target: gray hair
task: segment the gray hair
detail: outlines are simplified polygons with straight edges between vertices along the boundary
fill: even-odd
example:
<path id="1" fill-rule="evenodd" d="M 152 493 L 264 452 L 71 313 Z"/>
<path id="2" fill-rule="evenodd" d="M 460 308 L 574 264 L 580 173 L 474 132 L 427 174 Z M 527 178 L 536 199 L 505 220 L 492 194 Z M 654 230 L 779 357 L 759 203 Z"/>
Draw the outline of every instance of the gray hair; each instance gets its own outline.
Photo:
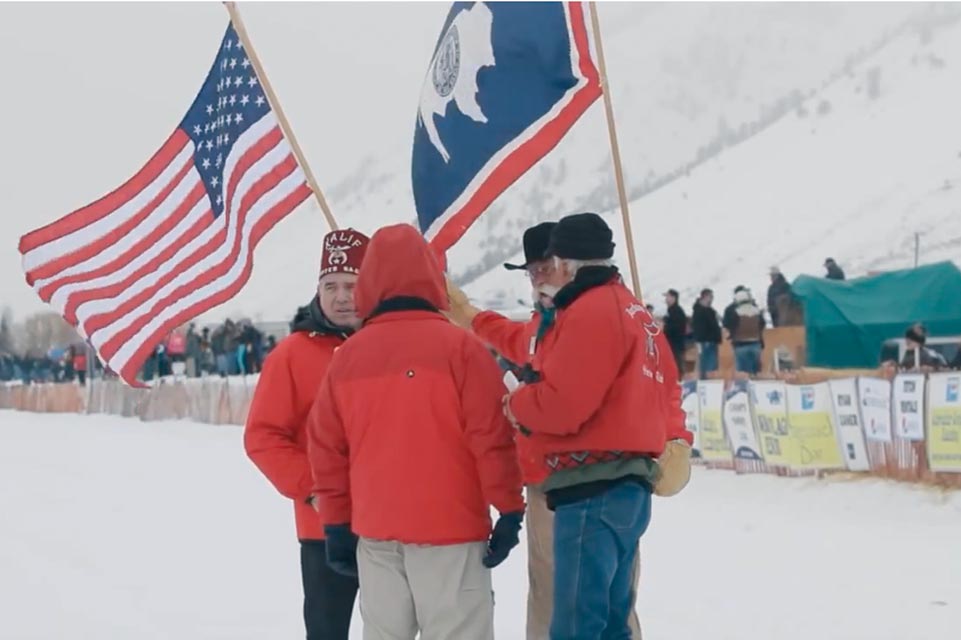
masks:
<path id="1" fill-rule="evenodd" d="M 614 264 L 612 259 L 592 259 L 588 260 L 568 259 L 557 258 L 555 255 L 554 260 L 555 268 L 563 266 L 565 270 L 574 275 L 583 267 L 599 266 L 600 267 L 612 267 Z"/>

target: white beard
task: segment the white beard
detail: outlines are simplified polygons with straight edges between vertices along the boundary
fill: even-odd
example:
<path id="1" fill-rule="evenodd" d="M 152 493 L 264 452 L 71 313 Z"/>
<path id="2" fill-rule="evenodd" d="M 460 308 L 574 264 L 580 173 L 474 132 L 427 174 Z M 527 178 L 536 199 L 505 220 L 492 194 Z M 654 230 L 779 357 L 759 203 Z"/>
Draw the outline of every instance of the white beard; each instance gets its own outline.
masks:
<path id="1" fill-rule="evenodd" d="M 536 289 L 534 293 L 535 301 L 540 303 L 546 307 L 550 308 L 553 307 L 553 299 L 561 288 L 547 284 L 543 284 Z"/>

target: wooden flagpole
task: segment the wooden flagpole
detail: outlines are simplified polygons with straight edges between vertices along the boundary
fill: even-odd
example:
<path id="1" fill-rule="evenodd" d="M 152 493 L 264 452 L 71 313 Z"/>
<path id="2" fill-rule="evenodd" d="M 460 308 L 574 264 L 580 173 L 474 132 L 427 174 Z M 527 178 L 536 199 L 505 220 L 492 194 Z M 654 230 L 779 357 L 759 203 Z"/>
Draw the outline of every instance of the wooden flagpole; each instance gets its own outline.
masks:
<path id="1" fill-rule="evenodd" d="M 589 2 L 593 33 L 598 59 L 601 86 L 603 94 L 616 182 L 627 246 L 630 270 L 633 286 L 633 290 L 638 299 L 642 297 L 633 238 L 618 142 L 616 133 L 612 103 L 607 76 L 599 22 L 596 7 L 596 2 Z"/>
<path id="2" fill-rule="evenodd" d="M 307 181 L 317 200 L 323 214 L 330 228 L 335 231 L 339 228 L 332 214 L 321 189 L 308 164 L 299 144 L 276 96 L 259 59 L 253 47 L 235 2 L 224 2 L 235 30 L 257 75 L 272 109 L 276 116 L 285 136 L 290 143 L 299 164 L 305 173 Z"/>

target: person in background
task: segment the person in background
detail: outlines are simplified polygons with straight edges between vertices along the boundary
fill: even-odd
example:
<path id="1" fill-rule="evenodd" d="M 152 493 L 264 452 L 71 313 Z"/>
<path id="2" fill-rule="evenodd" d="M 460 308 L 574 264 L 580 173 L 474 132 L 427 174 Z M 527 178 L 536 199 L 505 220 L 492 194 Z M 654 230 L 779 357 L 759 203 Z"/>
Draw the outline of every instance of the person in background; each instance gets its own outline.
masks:
<path id="1" fill-rule="evenodd" d="M 554 603 L 550 634 L 552 640 L 631 638 L 629 622 L 633 602 L 634 570 L 639 541 L 651 521 L 651 494 L 674 495 L 682 489 L 690 475 L 690 434 L 686 429 L 676 366 L 663 331 L 624 284 L 612 260 L 614 248 L 611 229 L 597 213 L 581 213 L 562 218 L 552 232 L 547 256 L 554 257 L 554 269 L 539 290 L 549 298 L 557 314 L 531 361 L 538 379 L 515 389 L 504 401 L 505 415 L 543 460 L 550 474 L 544 484 L 549 509 L 554 510 Z"/>
<path id="2" fill-rule="evenodd" d="M 86 345 L 74 347 L 72 362 L 73 370 L 81 386 L 84 386 L 86 382 L 88 360 L 87 362 Z"/>
<path id="3" fill-rule="evenodd" d="M 239 325 L 238 346 L 238 365 L 242 376 L 260 372 L 263 359 L 263 335 L 253 324 L 249 319 L 243 319 Z"/>
<path id="4" fill-rule="evenodd" d="M 785 297 L 791 297 L 791 288 L 785 277 L 778 267 L 775 266 L 770 269 L 770 279 L 771 283 L 768 288 L 767 295 L 767 308 L 771 318 L 772 327 L 778 327 L 782 325 L 780 315 L 780 306 Z"/>
<path id="5" fill-rule="evenodd" d="M 184 369 L 187 369 L 185 364 L 187 348 L 187 342 L 185 334 L 179 329 L 172 331 L 168 337 L 166 343 L 166 353 L 171 364 L 171 372 L 173 363 L 184 363 Z"/>
<path id="6" fill-rule="evenodd" d="M 212 338 L 218 373 L 223 377 L 239 374 L 239 367 L 237 358 L 239 330 L 233 320 L 227 319 L 214 333 Z"/>
<path id="7" fill-rule="evenodd" d="M 723 326 L 727 330 L 734 350 L 736 371 L 754 376 L 760 372 L 763 347 L 763 334 L 765 323 L 763 315 L 753 299 L 749 290 L 745 287 L 740 286 L 735 289 L 734 301 L 726 308 L 723 319 Z"/>
<path id="8" fill-rule="evenodd" d="M 924 370 L 928 371 L 942 369 L 947 367 L 947 363 L 944 357 L 936 351 L 925 347 L 928 334 L 926 327 L 921 323 L 915 323 L 905 332 L 906 351 L 899 365 L 901 369 L 916 370 Z"/>
<path id="9" fill-rule="evenodd" d="M 511 371 L 520 382 L 530 382 L 536 379 L 530 364 L 542 337 L 555 319 L 555 310 L 549 297 L 540 290 L 554 270 L 554 261 L 546 255 L 555 222 L 544 222 L 525 230 L 523 235 L 524 265 L 504 264 L 505 269 L 512 271 L 524 270 L 530 283 L 534 312 L 527 322 L 514 321 L 493 311 L 484 311 L 472 306 L 464 292 L 448 281 L 448 291 L 451 307 L 449 316 L 456 324 L 469 329 L 497 353 L 503 369 Z M 545 640 L 549 636 L 554 594 L 554 576 L 553 537 L 554 515 L 547 505 L 547 498 L 542 485 L 549 475 L 547 467 L 534 451 L 529 438 L 517 437 L 516 441 L 522 474 L 527 490 L 526 532 L 528 547 L 528 573 L 529 579 L 526 640 Z M 631 607 L 629 623 L 632 638 L 639 640 L 642 636 L 634 602 Z M 635 584 L 632 592 L 636 598 L 640 559 L 638 553 L 634 568 Z"/>
<path id="10" fill-rule="evenodd" d="M 265 358 L 275 349 L 277 345 L 277 341 L 275 336 L 272 334 L 267 336 L 265 348 Z"/>
<path id="11" fill-rule="evenodd" d="M 216 358 L 212 349 L 210 331 L 209 327 L 204 327 L 201 332 L 200 345 L 201 360 L 200 361 L 200 371 L 205 374 L 210 375 L 217 373 Z"/>
<path id="12" fill-rule="evenodd" d="M 698 346 L 699 357 L 698 366 L 700 379 L 707 379 L 709 374 L 718 370 L 719 366 L 719 357 L 718 352 L 722 337 L 720 322 L 717 311 L 713 307 L 714 295 L 712 289 L 704 289 L 694 305 L 692 315 L 692 329 L 693 337 Z"/>
<path id="13" fill-rule="evenodd" d="M 688 318 L 679 303 L 679 294 L 677 290 L 671 289 L 665 293 L 665 300 L 667 307 L 667 313 L 664 319 L 663 329 L 674 356 L 679 374 L 682 379 L 685 372 L 685 361 L 684 357 L 688 327 Z"/>
<path id="14" fill-rule="evenodd" d="M 55 380 L 59 382 L 68 382 L 73 381 L 75 374 L 73 363 L 76 349 L 72 344 L 68 348 L 63 351 L 60 362 L 60 374 Z"/>
<path id="15" fill-rule="evenodd" d="M 189 377 L 199 377 L 201 368 L 201 340 L 200 336 L 196 331 L 196 325 L 190 322 L 186 335 L 186 375 Z"/>
<path id="16" fill-rule="evenodd" d="M 248 344 L 244 341 L 247 334 L 248 320 L 242 320 L 237 324 L 234 343 L 235 345 L 234 355 L 235 353 L 235 364 L 238 375 L 246 375 L 249 371 L 247 366 L 248 348 Z"/>
<path id="17" fill-rule="evenodd" d="M 326 537 L 328 564 L 345 575 L 359 575 L 364 637 L 368 640 L 413 640 L 418 633 L 425 640 L 494 640 L 491 568 L 498 566 L 518 543 L 525 505 L 513 434 L 500 406 L 506 391 L 497 364 L 479 340 L 447 320 L 441 312 L 449 307 L 443 275 L 432 249 L 414 226 L 399 224 L 379 229 L 372 238 L 356 288 L 357 314 L 365 320 L 362 328 L 333 355 L 307 424 L 310 462 Z M 490 508 L 501 514 L 492 530 Z"/>
<path id="18" fill-rule="evenodd" d="M 824 264 L 826 271 L 825 277 L 828 279 L 841 281 L 845 280 L 845 273 L 833 258 L 827 258 Z"/>
<path id="19" fill-rule="evenodd" d="M 317 496 L 314 492 L 308 453 L 307 419 L 319 388 L 335 352 L 360 325 L 354 301 L 354 290 L 369 238 L 353 229 L 332 231 L 324 237 L 320 272 L 315 296 L 299 315 L 291 334 L 281 341 L 266 361 L 254 393 L 244 431 L 244 444 L 247 455 L 279 493 L 292 501 L 300 549 L 301 571 L 304 594 L 303 611 L 308 640 L 347 640 L 358 584 L 356 577 L 343 576 L 327 564 L 328 549 L 321 520 L 317 513 Z"/>

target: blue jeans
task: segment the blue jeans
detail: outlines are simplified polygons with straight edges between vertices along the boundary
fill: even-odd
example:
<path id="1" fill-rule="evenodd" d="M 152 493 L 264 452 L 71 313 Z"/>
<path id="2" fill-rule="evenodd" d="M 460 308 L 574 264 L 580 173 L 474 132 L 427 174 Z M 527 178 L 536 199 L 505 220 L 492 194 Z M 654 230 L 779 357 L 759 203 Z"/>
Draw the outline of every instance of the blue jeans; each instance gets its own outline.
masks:
<path id="1" fill-rule="evenodd" d="M 702 380 L 707 378 L 707 374 L 715 371 L 719 368 L 718 355 L 718 344 L 703 342 L 699 343 L 699 375 Z"/>
<path id="2" fill-rule="evenodd" d="M 760 343 L 748 343 L 734 346 L 736 371 L 740 372 L 744 372 L 755 376 L 760 370 L 762 351 Z"/>
<path id="3" fill-rule="evenodd" d="M 594 497 L 556 507 L 554 523 L 554 596 L 550 640 L 631 640 L 628 620 L 634 598 L 633 564 L 638 551 L 639 539 L 647 529 L 651 516 L 651 494 L 649 488 L 636 482 L 625 481 Z"/>

